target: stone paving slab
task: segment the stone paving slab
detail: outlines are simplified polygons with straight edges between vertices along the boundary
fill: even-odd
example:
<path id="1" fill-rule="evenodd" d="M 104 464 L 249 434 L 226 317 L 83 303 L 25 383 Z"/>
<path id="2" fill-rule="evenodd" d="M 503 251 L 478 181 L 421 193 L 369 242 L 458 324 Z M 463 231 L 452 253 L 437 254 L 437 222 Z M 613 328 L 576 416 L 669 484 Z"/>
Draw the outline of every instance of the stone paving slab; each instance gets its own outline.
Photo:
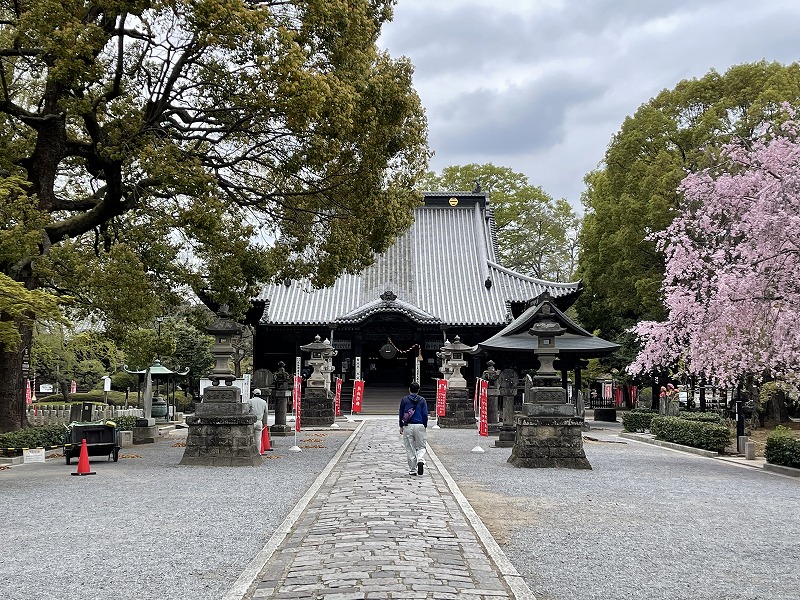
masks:
<path id="1" fill-rule="evenodd" d="M 403 446 L 394 420 L 369 420 L 363 422 L 287 521 L 229 593 L 225 600 L 236 598 L 281 600 L 286 599 L 364 600 L 373 599 L 533 599 L 533 595 L 474 512 L 436 456 L 430 453 L 423 477 L 408 475 Z"/>

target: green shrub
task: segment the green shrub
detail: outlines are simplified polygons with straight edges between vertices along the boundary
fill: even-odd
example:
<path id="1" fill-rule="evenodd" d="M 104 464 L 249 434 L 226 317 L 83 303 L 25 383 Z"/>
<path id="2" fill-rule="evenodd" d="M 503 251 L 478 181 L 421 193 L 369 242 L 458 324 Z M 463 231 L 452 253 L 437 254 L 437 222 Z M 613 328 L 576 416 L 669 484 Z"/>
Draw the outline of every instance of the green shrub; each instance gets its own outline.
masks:
<path id="1" fill-rule="evenodd" d="M 768 463 L 796 468 L 800 468 L 800 439 L 794 437 L 789 429 L 782 426 L 778 426 L 771 432 L 767 438 L 765 452 L 765 456 Z"/>
<path id="2" fill-rule="evenodd" d="M 124 416 L 120 416 L 113 419 L 117 429 L 121 431 L 132 431 L 137 421 L 137 417 L 129 415 Z"/>
<path id="3" fill-rule="evenodd" d="M 624 430 L 631 432 L 643 432 L 650 429 L 650 424 L 653 417 L 657 416 L 657 412 L 651 409 L 634 409 L 630 411 L 622 413 L 622 421 Z"/>
<path id="4" fill-rule="evenodd" d="M 699 422 L 712 423 L 721 423 L 721 418 L 719 414 L 711 412 L 680 412 L 678 417 L 686 420 Z"/>
<path id="5" fill-rule="evenodd" d="M 9 448 L 29 448 L 59 446 L 65 442 L 66 428 L 62 425 L 48 425 L 44 426 L 27 428 L 12 432 L 0 434 L 0 449 L 5 450 Z"/>
<path id="6" fill-rule="evenodd" d="M 656 416 L 651 420 L 650 431 L 658 439 L 687 446 L 719 452 L 723 452 L 725 448 L 730 442 L 730 430 L 722 424 L 688 420 L 680 417 Z"/>

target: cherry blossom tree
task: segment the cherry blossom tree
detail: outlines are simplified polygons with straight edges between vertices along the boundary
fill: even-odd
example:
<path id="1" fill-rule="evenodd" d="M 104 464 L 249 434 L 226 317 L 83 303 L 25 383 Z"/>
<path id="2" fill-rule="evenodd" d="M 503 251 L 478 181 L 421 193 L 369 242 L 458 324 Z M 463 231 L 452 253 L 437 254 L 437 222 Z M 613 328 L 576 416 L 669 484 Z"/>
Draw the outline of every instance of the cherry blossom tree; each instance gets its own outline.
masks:
<path id="1" fill-rule="evenodd" d="M 787 106 L 783 117 L 765 129 L 755 141 L 738 141 L 724 147 L 717 167 L 689 174 L 681 183 L 682 202 L 679 214 L 665 231 L 654 236 L 667 261 L 662 291 L 669 313 L 666 322 L 642 322 L 633 329 L 644 346 L 629 370 L 638 374 L 665 367 L 718 380 L 723 385 L 733 384 L 746 375 L 800 382 L 800 137 L 800 124 Z"/>

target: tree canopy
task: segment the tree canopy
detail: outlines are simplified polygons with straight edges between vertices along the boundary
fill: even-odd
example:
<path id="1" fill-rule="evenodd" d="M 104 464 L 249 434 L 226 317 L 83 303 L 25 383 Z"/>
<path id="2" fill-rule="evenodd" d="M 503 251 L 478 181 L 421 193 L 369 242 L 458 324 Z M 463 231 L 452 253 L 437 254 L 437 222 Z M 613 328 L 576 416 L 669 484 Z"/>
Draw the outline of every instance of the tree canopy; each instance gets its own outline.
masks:
<path id="1" fill-rule="evenodd" d="M 0 274 L 56 296 L 71 295 L 76 316 L 97 315 L 110 330 L 148 321 L 191 291 L 211 307 L 226 303 L 234 313 L 242 314 L 264 280 L 307 277 L 319 286 L 330 282 L 343 270 L 360 270 L 409 226 L 418 197 L 412 190 L 428 159 L 425 116 L 411 82 L 413 67 L 406 59 L 395 60 L 375 47 L 382 24 L 391 18 L 392 0 L 321 0 L 258 2 L 247 0 L 0 0 L 0 214 Z M 0 405 L 0 430 L 8 427 Z"/>
<path id="2" fill-rule="evenodd" d="M 631 368 L 634 373 L 670 367 L 732 385 L 748 374 L 760 378 L 779 378 L 800 384 L 800 332 L 796 326 L 800 315 L 800 157 L 800 122 L 780 119 L 757 140 L 739 140 L 724 147 L 717 165 L 688 175 L 681 184 L 680 213 L 665 231 L 655 236 L 658 248 L 666 254 L 666 275 L 663 287 L 669 317 L 661 322 L 642 322 L 635 329 L 646 343 Z"/>
<path id="3" fill-rule="evenodd" d="M 504 266 L 533 277 L 554 281 L 571 281 L 574 274 L 577 255 L 577 240 L 579 220 L 569 203 L 564 199 L 555 200 L 539 187 L 531 184 L 525 175 L 504 167 L 498 167 L 491 164 L 471 164 L 445 167 L 440 174 L 428 172 L 418 185 L 426 191 L 472 190 L 478 182 L 482 190 L 490 192 L 490 204 L 494 213 L 500 257 Z"/>
<path id="4" fill-rule="evenodd" d="M 689 170 L 694 172 L 713 165 L 718 156 L 717 150 L 734 139 L 751 139 L 758 127 L 778 113 L 783 101 L 800 107 L 800 64 L 759 63 L 734 66 L 722 75 L 712 70 L 702 78 L 682 81 L 673 90 L 665 90 L 639 108 L 633 116 L 627 118 L 608 146 L 601 168 L 586 177 L 587 190 L 584 195 L 585 216 L 580 237 L 581 250 L 578 273 L 585 285 L 585 292 L 575 305 L 581 321 L 589 330 L 599 330 L 604 337 L 614 338 L 641 319 L 661 321 L 667 316 L 660 287 L 664 278 L 664 258 L 650 234 L 666 230 L 680 207 L 679 184 Z"/>

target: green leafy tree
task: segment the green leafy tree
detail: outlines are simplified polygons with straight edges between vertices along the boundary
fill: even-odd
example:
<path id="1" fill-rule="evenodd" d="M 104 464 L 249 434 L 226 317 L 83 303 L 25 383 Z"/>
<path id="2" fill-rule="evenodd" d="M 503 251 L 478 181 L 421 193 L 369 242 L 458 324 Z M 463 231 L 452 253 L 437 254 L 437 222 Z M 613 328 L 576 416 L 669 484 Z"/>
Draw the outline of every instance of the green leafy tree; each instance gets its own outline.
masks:
<path id="1" fill-rule="evenodd" d="M 175 351 L 165 364 L 176 370 L 189 368 L 188 383 L 189 391 L 199 391 L 199 379 L 208 375 L 214 365 L 214 360 L 211 354 L 210 349 L 214 339 L 188 322 L 186 319 L 177 321 L 174 329 Z"/>
<path id="2" fill-rule="evenodd" d="M 164 313 L 191 292 L 214 310 L 223 303 L 241 315 L 264 280 L 309 277 L 316 286 L 332 282 L 342 270 L 359 271 L 409 226 L 418 197 L 412 190 L 428 159 L 424 113 L 412 85 L 412 65 L 379 52 L 375 44 L 383 23 L 391 18 L 392 0 L 321 0 L 254 2 L 247 0 L 0 0 L 0 201 L 0 210 L 11 217 L 0 222 L 0 272 L 29 288 L 74 298 L 71 317 L 96 316 L 116 338 Z M 0 371 L 19 383 L 0 388 L 0 432 L 23 426 L 19 354 L 0 341 Z M 19 330 L 23 345 L 30 340 L 22 325 Z"/>
<path id="3" fill-rule="evenodd" d="M 91 389 L 98 385 L 101 381 L 103 376 L 107 374 L 108 372 L 101 360 L 93 359 L 79 361 L 75 366 L 74 373 L 76 383 L 78 387 Z"/>
<path id="4" fill-rule="evenodd" d="M 633 116 L 626 118 L 620 130 L 610 142 L 601 168 L 585 176 L 587 188 L 583 197 L 585 215 L 580 237 L 579 273 L 586 290 L 575 305 L 583 325 L 609 339 L 617 339 L 625 329 L 642 320 L 663 320 L 666 315 L 660 290 L 664 275 L 664 257 L 656 251 L 654 241 L 648 237 L 651 233 L 665 230 L 677 213 L 678 203 L 678 185 L 688 171 L 696 171 L 715 163 L 719 148 L 734 137 L 751 140 L 758 127 L 778 113 L 783 102 L 800 105 L 800 65 L 761 62 L 734 66 L 722 75 L 712 70 L 702 78 L 682 81 L 672 90 L 665 90 L 639 108 Z"/>
<path id="5" fill-rule="evenodd" d="M 565 199 L 554 200 L 539 187 L 530 184 L 526 176 L 505 167 L 498 167 L 491 164 L 471 164 L 462 166 L 451 166 L 444 168 L 440 175 L 429 171 L 420 182 L 419 187 L 427 191 L 473 190 L 478 183 L 483 190 L 490 192 L 490 203 L 494 211 L 500 257 L 503 265 L 528 275 L 542 279 L 558 281 L 570 281 L 574 273 L 577 255 L 577 237 L 580 220 Z"/>

